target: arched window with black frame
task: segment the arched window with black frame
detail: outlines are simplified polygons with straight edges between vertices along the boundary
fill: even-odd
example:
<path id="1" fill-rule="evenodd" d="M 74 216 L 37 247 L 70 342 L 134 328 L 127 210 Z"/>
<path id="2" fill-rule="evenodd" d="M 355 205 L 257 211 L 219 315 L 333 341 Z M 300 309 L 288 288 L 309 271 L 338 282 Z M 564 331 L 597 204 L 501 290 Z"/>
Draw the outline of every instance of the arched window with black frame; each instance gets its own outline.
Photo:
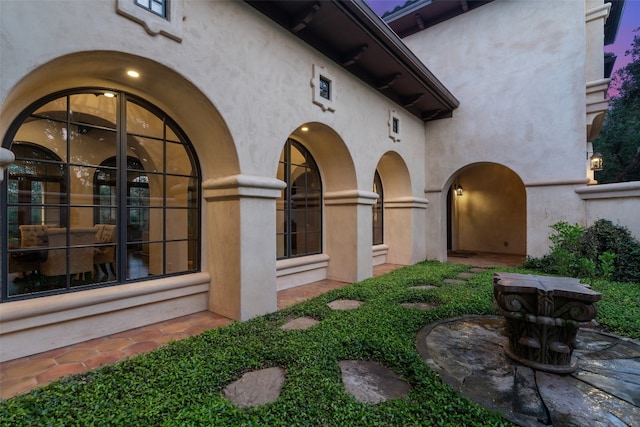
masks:
<path id="1" fill-rule="evenodd" d="M 373 235 L 373 245 L 380 245 L 384 243 L 384 230 L 383 226 L 384 222 L 384 209 L 383 190 L 381 178 L 377 170 L 376 170 L 373 183 L 373 192 L 379 195 L 373 207 L 373 216 L 372 221 Z"/>
<path id="2" fill-rule="evenodd" d="M 2 144 L 16 155 L 16 162 L 9 167 L 1 188 L 0 199 L 2 211 L 0 229 L 4 248 L 0 270 L 2 281 L 2 301 L 34 297 L 200 271 L 200 207 L 201 183 L 199 166 L 191 144 L 175 122 L 158 108 L 139 98 L 124 92 L 98 89 L 79 89 L 54 94 L 36 102 L 23 112 L 11 126 Z"/>
<path id="3" fill-rule="evenodd" d="M 283 190 L 282 195 L 277 201 L 277 255 L 278 259 L 290 258 L 321 253 L 322 249 L 322 190 L 320 173 L 314 159 L 305 147 L 297 141 L 289 139 L 286 143 L 281 155 L 277 174 L 277 178 L 287 183 L 287 187 Z"/>

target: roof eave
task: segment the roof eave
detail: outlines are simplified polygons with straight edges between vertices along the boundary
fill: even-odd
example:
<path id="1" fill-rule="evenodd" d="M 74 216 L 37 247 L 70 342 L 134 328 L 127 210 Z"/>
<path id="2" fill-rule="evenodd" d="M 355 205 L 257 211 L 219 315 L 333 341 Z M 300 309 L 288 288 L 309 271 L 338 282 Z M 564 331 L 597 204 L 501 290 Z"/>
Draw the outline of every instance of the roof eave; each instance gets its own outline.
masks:
<path id="1" fill-rule="evenodd" d="M 363 0 L 353 0 L 347 1 L 335 0 L 319 2 L 311 0 L 301 0 L 291 4 L 286 0 L 267 1 L 255 0 L 244 0 L 250 5 L 296 36 L 304 41 L 337 63 L 343 68 L 416 116 L 425 121 L 451 117 L 453 110 L 459 106 L 459 102 L 453 95 L 427 68 L 402 41 L 389 26 L 380 19 Z M 308 4 L 310 8 L 317 4 L 332 11 L 340 11 L 354 27 L 353 40 L 365 38 L 369 43 L 375 44 L 386 60 L 394 61 L 390 64 L 402 71 L 403 77 L 416 90 L 409 95 L 397 92 L 394 88 L 380 87 L 373 77 L 380 74 L 370 62 L 368 68 L 348 66 L 338 57 L 335 47 L 329 46 L 330 36 L 322 40 L 322 30 L 306 36 L 298 29 L 294 31 L 290 26 L 292 16 L 287 15 L 287 7 L 292 10 L 291 5 L 298 6 L 302 4 Z M 427 110 L 419 108 L 420 104 L 411 104 L 406 100 L 415 95 L 428 96 L 430 107 L 437 104 L 437 108 Z M 330 22 L 319 24 L 315 23 L 321 30 L 330 29 Z M 324 19 L 329 19 L 332 15 L 328 13 Z M 350 40 L 344 40 L 346 45 Z"/>

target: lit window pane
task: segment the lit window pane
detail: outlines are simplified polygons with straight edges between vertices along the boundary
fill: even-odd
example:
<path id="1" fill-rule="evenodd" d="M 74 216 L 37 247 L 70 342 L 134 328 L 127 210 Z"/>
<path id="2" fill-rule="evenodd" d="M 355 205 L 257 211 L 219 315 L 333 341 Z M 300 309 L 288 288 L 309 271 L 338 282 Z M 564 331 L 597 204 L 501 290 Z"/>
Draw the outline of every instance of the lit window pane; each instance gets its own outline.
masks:
<path id="1" fill-rule="evenodd" d="M 189 175 L 193 173 L 193 164 L 183 144 L 166 143 L 167 173 L 172 174 Z"/>
<path id="2" fill-rule="evenodd" d="M 104 97 L 104 91 L 98 92 L 74 95 L 69 96 L 70 108 L 70 120 L 75 124 L 83 124 L 101 128 L 116 129 L 116 117 L 117 97 Z"/>
<path id="3" fill-rule="evenodd" d="M 133 102 L 127 102 L 127 133 L 132 134 L 153 137 L 162 139 L 164 136 L 164 123 L 157 115 L 145 108 Z"/>

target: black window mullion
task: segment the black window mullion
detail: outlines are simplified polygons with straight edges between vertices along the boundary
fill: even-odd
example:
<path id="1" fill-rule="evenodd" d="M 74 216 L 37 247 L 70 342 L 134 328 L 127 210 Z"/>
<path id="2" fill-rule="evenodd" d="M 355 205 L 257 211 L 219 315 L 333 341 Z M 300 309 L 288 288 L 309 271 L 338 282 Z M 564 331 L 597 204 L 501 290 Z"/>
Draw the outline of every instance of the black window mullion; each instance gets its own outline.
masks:
<path id="1" fill-rule="evenodd" d="M 291 212 L 292 208 L 291 197 L 291 189 L 292 185 L 291 180 L 291 143 L 288 139 L 285 145 L 285 153 L 284 157 L 285 163 L 285 175 L 287 186 L 285 190 L 285 199 L 284 203 L 285 215 L 285 255 L 287 258 L 292 256 L 292 243 L 291 245 L 293 231 L 292 229 Z"/>
<path id="2" fill-rule="evenodd" d="M 118 97 L 116 120 L 116 142 L 117 146 L 116 151 L 116 174 L 116 201 L 118 208 L 116 218 L 116 261 L 115 269 L 116 279 L 121 283 L 126 281 L 127 276 L 126 274 L 128 262 L 127 258 L 128 250 L 127 221 L 129 213 L 128 198 L 128 188 L 127 183 L 128 179 L 127 142 L 128 137 L 126 125 L 126 106 L 127 100 L 124 94 L 120 93 Z"/>
<path id="3" fill-rule="evenodd" d="M 71 262 L 70 255 L 70 244 L 71 246 L 70 237 L 71 197 L 71 140 L 72 136 L 71 127 L 71 96 L 67 94 L 66 99 L 66 151 L 65 162 L 66 172 L 65 177 L 66 195 L 63 209 L 66 214 L 62 215 L 63 222 L 62 226 L 66 229 L 65 244 L 66 242 L 66 254 L 65 258 L 66 264 L 66 286 L 67 292 L 71 287 L 70 262 Z"/>
<path id="4" fill-rule="evenodd" d="M 163 168 L 162 172 L 163 188 L 162 215 L 162 262 L 162 270 L 163 274 L 166 274 L 167 257 L 166 247 L 167 249 L 167 241 L 166 218 L 167 212 L 166 208 L 167 194 L 167 169 L 168 171 L 167 162 L 167 158 L 166 153 L 167 149 L 166 134 L 166 118 L 163 118 Z"/>

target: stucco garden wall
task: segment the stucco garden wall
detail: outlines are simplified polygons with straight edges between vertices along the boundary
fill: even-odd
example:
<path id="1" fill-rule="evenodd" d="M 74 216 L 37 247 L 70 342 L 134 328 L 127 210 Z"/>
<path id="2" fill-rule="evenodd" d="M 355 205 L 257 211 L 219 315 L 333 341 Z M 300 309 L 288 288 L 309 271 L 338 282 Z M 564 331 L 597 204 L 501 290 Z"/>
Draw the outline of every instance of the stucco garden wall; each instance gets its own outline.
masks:
<path id="1" fill-rule="evenodd" d="M 578 1 L 563 2 L 543 1 L 529 2 L 498 0 L 408 37 L 404 41 L 460 100 L 460 106 L 455 112 L 452 120 L 431 122 L 426 125 L 427 148 L 426 152 L 427 186 L 431 198 L 444 198 L 454 172 L 471 163 L 492 162 L 506 166 L 520 177 L 527 191 L 527 254 L 538 255 L 547 248 L 535 236 L 540 233 L 547 234 L 547 226 L 561 220 L 580 222 L 583 216 L 583 207 L 572 186 L 586 183 L 585 158 L 585 3 Z M 441 231 L 436 238 L 427 242 L 430 257 L 442 259 L 442 233 L 446 230 L 434 215 L 428 218 L 428 227 L 435 227 Z"/>
<path id="2" fill-rule="evenodd" d="M 589 226 L 599 219 L 605 219 L 622 226 L 626 227 L 636 239 L 640 240 L 640 182 L 629 182 L 579 187 L 575 190 L 585 202 L 586 208 L 586 212 L 585 225 Z"/>

